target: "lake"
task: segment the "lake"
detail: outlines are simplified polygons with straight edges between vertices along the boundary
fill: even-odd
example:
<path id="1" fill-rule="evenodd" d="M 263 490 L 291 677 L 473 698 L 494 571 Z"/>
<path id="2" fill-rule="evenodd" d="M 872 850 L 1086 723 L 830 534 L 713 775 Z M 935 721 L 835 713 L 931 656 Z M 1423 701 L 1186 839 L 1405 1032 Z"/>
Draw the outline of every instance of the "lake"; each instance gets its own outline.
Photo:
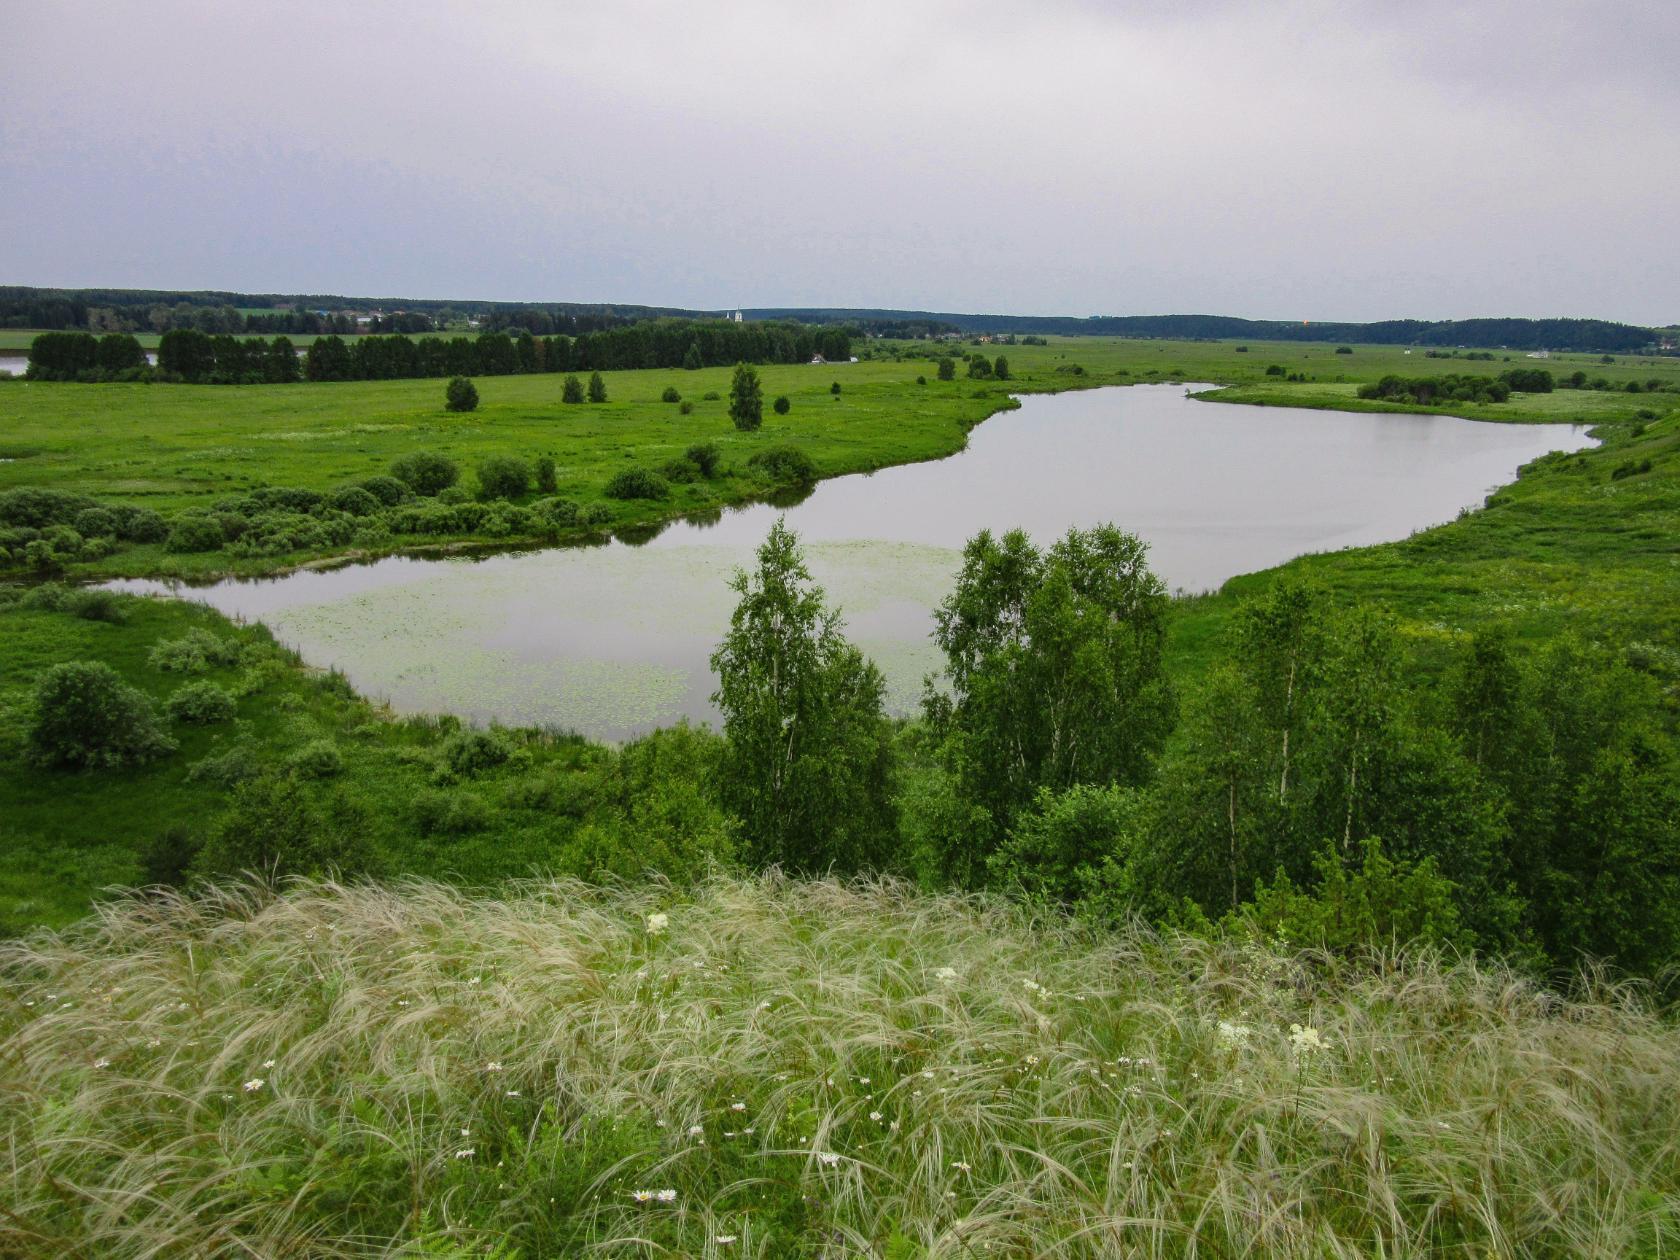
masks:
<path id="1" fill-rule="evenodd" d="M 964 541 L 979 530 L 1022 527 L 1043 545 L 1074 527 L 1112 521 L 1150 543 L 1152 566 L 1174 590 L 1201 591 L 1301 554 L 1400 539 L 1417 529 L 1450 520 L 1541 454 L 1590 446 L 1584 427 L 1485 424 L 1444 416 L 1355 413 L 1204 403 L 1186 396 L 1201 386 L 1141 385 L 1037 396 L 975 428 L 966 451 L 943 460 L 824 481 L 785 516 L 804 541 L 812 574 L 844 612 L 848 635 L 883 668 L 894 712 L 909 712 L 940 657 L 929 639 L 931 611 L 950 589 Z M 727 626 L 734 599 L 726 584 L 733 569 L 747 564 L 781 509 L 759 504 L 726 512 L 714 523 L 677 522 L 646 541 L 452 558 L 397 557 L 330 570 L 191 588 L 139 581 L 114 584 L 125 590 L 181 593 L 238 618 L 263 621 L 313 665 L 338 667 L 363 694 L 386 699 L 399 712 L 451 712 L 473 720 L 569 727 L 599 739 L 620 740 L 681 718 L 711 719 L 709 656 Z"/>

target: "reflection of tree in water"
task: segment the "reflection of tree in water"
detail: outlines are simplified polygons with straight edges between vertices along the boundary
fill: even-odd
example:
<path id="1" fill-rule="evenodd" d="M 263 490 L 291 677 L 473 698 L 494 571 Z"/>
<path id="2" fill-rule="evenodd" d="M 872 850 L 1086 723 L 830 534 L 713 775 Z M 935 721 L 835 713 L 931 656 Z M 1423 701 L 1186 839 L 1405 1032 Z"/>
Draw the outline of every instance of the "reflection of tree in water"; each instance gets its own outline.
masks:
<path id="1" fill-rule="evenodd" d="M 816 490 L 816 482 L 810 482 L 785 486 L 774 491 L 763 500 L 771 506 L 784 509 L 797 506 L 809 498 Z"/>
<path id="2" fill-rule="evenodd" d="M 613 536 L 618 541 L 628 546 L 635 547 L 645 546 L 665 530 L 670 523 L 669 521 L 650 524 L 625 526 L 615 530 Z"/>
<path id="3" fill-rule="evenodd" d="M 720 506 L 697 511 L 684 517 L 685 523 L 702 530 L 715 527 L 723 520 L 724 511 Z"/>

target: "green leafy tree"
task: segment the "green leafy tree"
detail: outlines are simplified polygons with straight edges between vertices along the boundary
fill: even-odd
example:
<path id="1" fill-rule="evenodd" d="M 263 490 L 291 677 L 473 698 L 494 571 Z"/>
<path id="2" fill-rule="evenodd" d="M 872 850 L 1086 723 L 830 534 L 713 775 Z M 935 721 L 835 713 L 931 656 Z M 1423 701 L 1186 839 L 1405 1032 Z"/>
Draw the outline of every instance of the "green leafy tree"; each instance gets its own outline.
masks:
<path id="1" fill-rule="evenodd" d="M 955 379 L 955 360 L 949 357 L 943 357 L 938 360 L 937 367 L 937 378 L 942 381 L 950 381 Z"/>
<path id="2" fill-rule="evenodd" d="M 995 360 L 993 366 L 994 377 L 1002 382 L 1011 379 L 1009 362 L 1005 356 L 999 355 Z"/>
<path id="3" fill-rule="evenodd" d="M 930 686 L 925 704 L 930 723 L 946 733 L 963 797 L 983 806 L 999 833 L 1042 786 L 1058 791 L 1080 783 L 1137 785 L 1144 782 L 1175 718 L 1175 700 L 1163 663 L 1168 596 L 1162 583 L 1146 566 L 1147 545 L 1109 524 L 1086 531 L 1074 530 L 1043 554 L 1017 529 L 997 538 L 987 530 L 969 541 L 954 590 L 937 611 L 935 638 L 947 658 L 948 695 Z"/>
<path id="4" fill-rule="evenodd" d="M 29 759 L 39 765 L 78 768 L 102 768 L 141 763 L 174 752 L 175 744 L 163 733 L 149 698 L 124 682 L 114 670 L 101 662 L 69 661 L 50 666 L 37 679 L 25 731 L 25 745 Z"/>
<path id="5" fill-rule="evenodd" d="M 729 412 L 736 429 L 744 431 L 755 431 L 762 427 L 762 390 L 758 375 L 754 369 L 744 363 L 738 363 L 732 378 L 729 403 Z"/>
<path id="6" fill-rule="evenodd" d="M 589 380 L 587 394 L 589 403 L 603 403 L 607 401 L 607 393 L 604 381 L 599 371 L 592 373 Z"/>
<path id="7" fill-rule="evenodd" d="M 690 341 L 681 366 L 686 370 L 698 370 L 704 367 L 700 347 L 698 341 Z"/>
<path id="8" fill-rule="evenodd" d="M 582 383 L 576 375 L 568 374 L 564 379 L 562 393 L 562 402 L 569 404 L 581 404 L 584 400 L 584 391 Z"/>
<path id="9" fill-rule="evenodd" d="M 195 873 L 212 878 L 231 878 L 253 871 L 267 876 L 353 874 L 371 871 L 377 863 L 367 840 L 368 820 L 359 809 L 342 796 L 325 808 L 297 778 L 291 775 L 265 774 L 235 787 L 228 811 L 221 817 L 194 862 Z"/>
<path id="10" fill-rule="evenodd" d="M 791 405 L 789 398 L 785 395 L 776 397 L 773 404 L 773 410 L 779 415 L 785 415 L 790 411 Z"/>
<path id="11" fill-rule="evenodd" d="M 510 456 L 492 456 L 481 462 L 478 471 L 481 498 L 488 500 L 495 499 L 518 499 L 528 493 L 532 478 L 530 466 L 521 458 Z"/>
<path id="12" fill-rule="evenodd" d="M 398 457 L 390 466 L 390 475 L 416 495 L 433 496 L 456 484 L 460 474 L 456 464 L 446 456 L 433 452 L 419 451 Z"/>
<path id="13" fill-rule="evenodd" d="M 884 683 L 880 672 L 843 638 L 839 613 L 826 607 L 821 589 L 812 583 L 796 536 L 779 519 L 758 552 L 756 572 L 738 571 L 730 585 L 739 597 L 728 632 L 710 661 L 719 683 L 713 701 L 723 713 L 727 744 L 718 773 L 724 805 L 740 820 L 742 849 L 749 860 L 805 871 L 862 869 L 882 862 L 895 831 L 891 797 L 891 730 L 882 712 Z"/>
<path id="14" fill-rule="evenodd" d="M 476 409 L 479 399 L 477 390 L 472 381 L 464 377 L 453 377 L 446 386 L 446 408 L 453 412 L 469 412 Z"/>

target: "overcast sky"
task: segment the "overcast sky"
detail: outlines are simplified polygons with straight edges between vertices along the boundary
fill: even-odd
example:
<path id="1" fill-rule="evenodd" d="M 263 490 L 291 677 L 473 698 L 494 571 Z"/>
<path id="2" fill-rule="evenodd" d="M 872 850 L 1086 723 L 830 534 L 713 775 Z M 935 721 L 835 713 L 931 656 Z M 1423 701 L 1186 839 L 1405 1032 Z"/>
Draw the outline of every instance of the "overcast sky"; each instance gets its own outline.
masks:
<path id="1" fill-rule="evenodd" d="M 0 283 L 642 303 L 692 307 L 825 305 L 1066 314 L 1215 313 L 1290 319 L 1580 315 L 1649 323 L 1680 322 L 1680 0 L 1342 0 L 1231 4 L 1212 0 L 778 3 L 338 3 L 0 1 Z"/>

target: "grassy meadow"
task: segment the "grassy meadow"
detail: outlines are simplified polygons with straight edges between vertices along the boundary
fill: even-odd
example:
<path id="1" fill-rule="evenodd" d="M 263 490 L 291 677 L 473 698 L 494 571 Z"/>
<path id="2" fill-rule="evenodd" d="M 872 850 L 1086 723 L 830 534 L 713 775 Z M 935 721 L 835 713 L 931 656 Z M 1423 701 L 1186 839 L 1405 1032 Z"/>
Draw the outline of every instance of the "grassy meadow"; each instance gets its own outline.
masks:
<path id="1" fill-rule="evenodd" d="M 684 892 L 652 883 L 605 889 L 555 881 L 513 885 L 488 898 L 421 881 L 386 888 L 301 882 L 278 895 L 247 885 L 192 902 L 168 895 L 114 903 L 65 934 L 0 945 L 0 1041 L 7 1065 L 0 1100 L 0 1253 L 19 1256 L 558 1256 L 1189 1257 L 1542 1256 L 1657 1260 L 1680 1243 L 1680 1039 L 1634 992 L 1598 985 L 1566 1001 L 1500 969 L 1399 952 L 1357 965 L 1142 930 L 1092 933 L 991 900 L 926 895 L 895 884 L 798 880 L 714 878 Z"/>
<path id="2" fill-rule="evenodd" d="M 477 464 L 490 456 L 551 457 L 557 465 L 557 494 L 604 511 L 612 527 L 644 525 L 762 496 L 772 488 L 746 465 L 753 454 L 779 445 L 798 445 L 825 477 L 948 455 L 961 449 L 968 430 L 1018 394 L 1166 379 L 1235 385 L 1211 397 L 1239 401 L 1364 410 L 1376 407 L 1352 397 L 1358 385 L 1390 374 L 1493 373 L 1532 361 L 1429 359 L 1391 347 L 1359 347 L 1346 356 L 1325 345 L 1256 344 L 1243 353 L 1232 343 L 1054 339 L 1045 347 L 873 343 L 860 363 L 761 367 L 767 419 L 759 433 L 738 433 L 727 416 L 728 369 L 607 372 L 608 403 L 562 405 L 557 374 L 480 378 L 480 408 L 464 416 L 444 410 L 442 382 L 431 380 L 251 386 L 214 386 L 0 382 L 0 489 L 42 486 L 175 513 L 267 485 L 324 491 L 387 471 L 394 458 L 420 449 L 455 459 L 470 489 Z M 1556 356 L 1547 365 L 1559 376 L 1579 368 L 1614 382 L 1615 390 L 1516 395 L 1504 405 L 1441 407 L 1432 410 L 1506 422 L 1618 423 L 1666 405 L 1672 394 L 1628 395 L 1619 388 L 1628 380 L 1680 383 L 1680 361 L 1624 358 L 1605 366 L 1590 356 Z M 208 575 L 271 572 L 327 555 L 365 555 L 417 547 L 412 537 L 285 555 L 170 554 L 152 543 L 72 566 L 77 575 Z M 675 487 L 669 500 L 621 502 L 603 497 L 607 480 L 627 468 L 656 468 L 706 440 L 722 448 L 723 477 Z M 1008 356 L 1011 381 L 937 380 L 932 359 L 902 356 L 977 352 Z M 660 397 L 669 386 L 694 406 L 689 416 Z M 1264 374 L 1274 365 L 1309 379 L 1289 383 Z M 767 405 L 780 394 L 791 399 L 791 411 L 779 417 Z M 469 535 L 427 540 L 429 545 L 491 541 Z"/>

